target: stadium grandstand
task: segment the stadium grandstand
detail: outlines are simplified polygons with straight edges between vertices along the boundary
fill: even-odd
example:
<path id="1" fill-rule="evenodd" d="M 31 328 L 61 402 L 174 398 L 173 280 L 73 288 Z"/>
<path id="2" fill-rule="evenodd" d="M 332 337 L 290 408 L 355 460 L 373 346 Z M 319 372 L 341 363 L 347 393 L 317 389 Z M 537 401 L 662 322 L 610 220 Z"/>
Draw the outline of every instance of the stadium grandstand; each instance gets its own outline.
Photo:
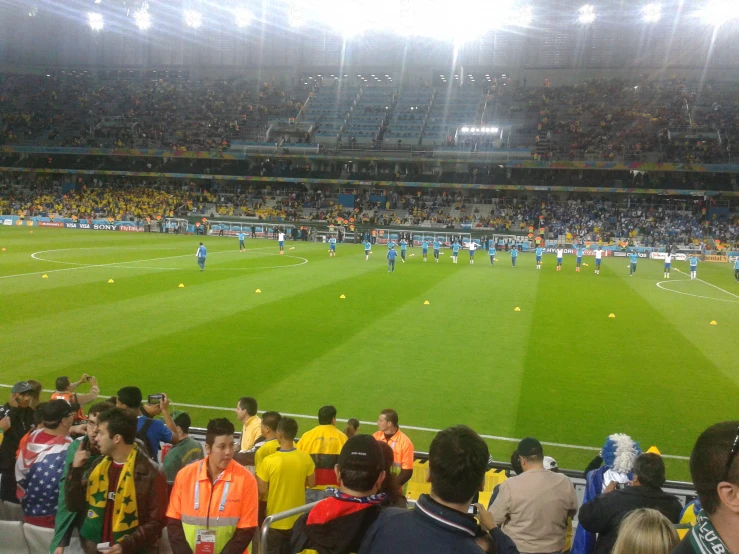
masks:
<path id="1" fill-rule="evenodd" d="M 310 0 L 4 0 L 0 8 L 0 358 L 0 436 L 0 554 L 155 553 L 355 553 L 646 554 L 627 540 L 664 541 L 649 554 L 739 552 L 739 437 L 735 400 L 739 388 L 739 3 L 725 0 L 606 1 L 534 0 Z"/>

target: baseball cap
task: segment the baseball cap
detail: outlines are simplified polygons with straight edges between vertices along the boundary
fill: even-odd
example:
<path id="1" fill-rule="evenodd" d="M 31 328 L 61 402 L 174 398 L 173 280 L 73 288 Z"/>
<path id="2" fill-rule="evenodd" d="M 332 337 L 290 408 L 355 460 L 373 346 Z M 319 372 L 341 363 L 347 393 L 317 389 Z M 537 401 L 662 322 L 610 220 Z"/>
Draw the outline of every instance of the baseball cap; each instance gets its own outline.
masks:
<path id="1" fill-rule="evenodd" d="M 61 399 L 55 399 L 45 403 L 41 409 L 42 421 L 52 423 L 57 422 L 74 413 L 73 407 L 65 400 Z"/>
<path id="2" fill-rule="evenodd" d="M 341 470 L 362 471 L 374 471 L 381 472 L 384 468 L 385 461 L 384 456 L 377 441 L 371 435 L 359 434 L 349 438 L 342 448 L 339 457 L 338 464 Z"/>
<path id="3" fill-rule="evenodd" d="M 558 466 L 556 461 L 553 457 L 549 456 L 545 456 L 543 460 L 543 463 L 544 469 L 549 470 L 553 470 L 558 469 Z"/>
<path id="4" fill-rule="evenodd" d="M 526 437 L 519 442 L 517 449 L 518 454 L 523 457 L 536 456 L 543 456 L 543 448 L 540 442 L 536 439 L 532 437 Z"/>
<path id="5" fill-rule="evenodd" d="M 20 394 L 34 390 L 32 386 L 28 381 L 22 381 L 16 383 L 12 388 L 11 393 L 16 394 Z"/>

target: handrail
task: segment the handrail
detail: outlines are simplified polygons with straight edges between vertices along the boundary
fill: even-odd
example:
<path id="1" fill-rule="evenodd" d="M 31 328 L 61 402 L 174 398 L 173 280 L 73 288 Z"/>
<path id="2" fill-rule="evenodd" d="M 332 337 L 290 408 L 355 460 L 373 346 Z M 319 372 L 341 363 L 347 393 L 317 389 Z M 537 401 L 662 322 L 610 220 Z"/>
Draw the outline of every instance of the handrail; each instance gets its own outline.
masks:
<path id="1" fill-rule="evenodd" d="M 266 548 L 269 530 L 272 523 L 309 512 L 320 500 L 312 503 L 271 515 L 266 517 L 262 526 L 260 538 L 259 550 L 260 554 L 267 554 L 267 548 Z"/>

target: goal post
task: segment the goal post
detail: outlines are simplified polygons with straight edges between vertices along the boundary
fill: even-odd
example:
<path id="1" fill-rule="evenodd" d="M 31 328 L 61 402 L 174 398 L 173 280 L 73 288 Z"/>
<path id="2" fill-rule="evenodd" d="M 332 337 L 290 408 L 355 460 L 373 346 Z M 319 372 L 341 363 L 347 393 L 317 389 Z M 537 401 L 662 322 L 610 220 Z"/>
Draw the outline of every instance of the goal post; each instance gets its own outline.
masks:
<path id="1" fill-rule="evenodd" d="M 168 233 L 183 234 L 187 234 L 190 224 L 190 223 L 187 219 L 177 218 L 165 218 L 158 223 L 161 227 L 163 225 L 164 230 Z"/>
<path id="2" fill-rule="evenodd" d="M 461 244 L 468 244 L 472 239 L 471 234 L 461 232 L 454 230 L 412 230 L 382 229 L 378 228 L 374 230 L 376 233 L 376 244 L 387 244 L 391 241 L 397 243 L 400 241 L 402 236 L 410 235 L 409 246 L 420 246 L 424 240 L 430 242 L 439 241 L 442 247 L 450 247 L 456 239 Z"/>

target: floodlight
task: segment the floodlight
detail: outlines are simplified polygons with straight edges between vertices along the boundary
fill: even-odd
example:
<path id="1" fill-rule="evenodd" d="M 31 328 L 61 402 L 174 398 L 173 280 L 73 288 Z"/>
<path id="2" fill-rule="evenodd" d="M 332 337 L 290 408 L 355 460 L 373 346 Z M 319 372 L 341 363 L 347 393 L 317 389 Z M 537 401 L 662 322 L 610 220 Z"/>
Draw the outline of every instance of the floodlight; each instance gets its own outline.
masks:
<path id="1" fill-rule="evenodd" d="M 91 29 L 95 31 L 99 31 L 103 29 L 104 25 L 104 19 L 102 14 L 94 12 L 88 12 L 88 23 Z"/>
<path id="2" fill-rule="evenodd" d="M 141 9 L 134 12 L 133 17 L 136 24 L 139 30 L 144 30 L 148 29 L 151 25 L 151 20 L 150 15 L 148 11 L 142 7 Z"/>
<path id="3" fill-rule="evenodd" d="M 662 16 L 662 5 L 658 3 L 649 3 L 642 8 L 642 20 L 646 23 L 655 23 L 659 22 Z"/>
<path id="4" fill-rule="evenodd" d="M 238 8 L 234 10 L 234 17 L 235 23 L 238 28 L 243 28 L 247 27 L 250 23 L 252 18 L 251 13 L 247 10 L 243 8 Z"/>
<path id="5" fill-rule="evenodd" d="M 38 15 L 38 6 L 34 5 L 29 8 L 28 15 L 30 17 L 34 17 Z"/>
<path id="6" fill-rule="evenodd" d="M 713 26 L 718 27 L 730 20 L 739 16 L 739 6 L 734 0 L 714 0 L 707 3 L 703 9 L 698 13 L 705 22 Z"/>
<path id="7" fill-rule="evenodd" d="M 532 23 L 533 19 L 533 8 L 527 5 L 520 8 L 517 19 L 516 23 L 521 26 L 528 26 Z"/>
<path id="8" fill-rule="evenodd" d="M 185 10 L 184 13 L 185 22 L 187 26 L 195 29 L 199 28 L 202 24 L 202 16 L 199 11 L 193 10 Z"/>
<path id="9" fill-rule="evenodd" d="M 578 14 L 578 19 L 579 23 L 586 25 L 591 24 L 596 20 L 596 16 L 595 7 L 589 4 L 585 4 L 579 9 Z"/>

